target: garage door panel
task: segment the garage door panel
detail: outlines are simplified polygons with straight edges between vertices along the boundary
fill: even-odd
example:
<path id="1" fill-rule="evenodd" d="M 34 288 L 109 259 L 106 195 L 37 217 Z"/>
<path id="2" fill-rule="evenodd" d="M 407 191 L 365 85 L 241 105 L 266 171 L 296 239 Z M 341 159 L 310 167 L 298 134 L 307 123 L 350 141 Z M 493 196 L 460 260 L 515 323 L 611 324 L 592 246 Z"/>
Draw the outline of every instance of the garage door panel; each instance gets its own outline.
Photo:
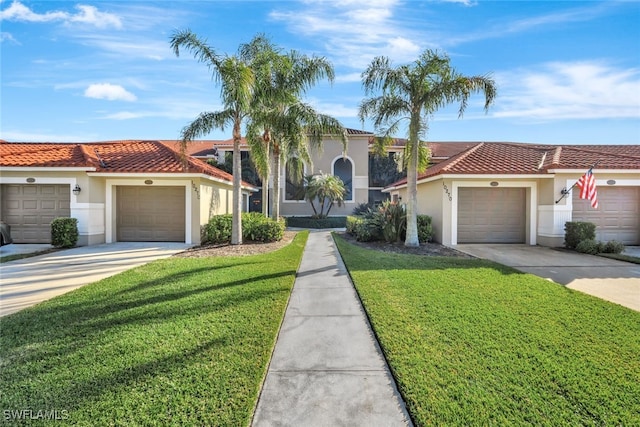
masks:
<path id="1" fill-rule="evenodd" d="M 573 205 L 572 220 L 596 223 L 596 239 L 603 241 L 616 240 L 628 245 L 640 245 L 640 187 L 598 187 L 598 197 L 599 205 L 598 209 L 592 208 L 587 200 L 579 199 L 579 192 L 573 192 Z"/>
<path id="2" fill-rule="evenodd" d="M 185 241 L 185 187 L 130 187 L 117 187 L 117 239 L 121 241 Z"/>
<path id="3" fill-rule="evenodd" d="M 12 226 L 12 237 L 16 243 L 50 243 L 50 222 L 57 217 L 70 217 L 70 186 L 66 184 L 2 184 L 2 219 Z"/>
<path id="4" fill-rule="evenodd" d="M 458 194 L 458 243 L 491 243 L 495 242 L 508 243 L 524 243 L 526 238 L 526 189 L 522 188 L 460 188 Z"/>

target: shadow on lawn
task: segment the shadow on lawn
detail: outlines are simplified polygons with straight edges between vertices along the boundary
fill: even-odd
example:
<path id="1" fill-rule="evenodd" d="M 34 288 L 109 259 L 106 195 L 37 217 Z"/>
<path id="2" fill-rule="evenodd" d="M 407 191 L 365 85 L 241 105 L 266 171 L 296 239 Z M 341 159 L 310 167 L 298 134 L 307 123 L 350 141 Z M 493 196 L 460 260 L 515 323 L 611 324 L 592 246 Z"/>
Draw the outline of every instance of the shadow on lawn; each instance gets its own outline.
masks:
<path id="1" fill-rule="evenodd" d="M 114 335 L 115 346 L 126 346 L 126 343 L 118 343 L 117 331 L 131 332 L 130 326 L 149 329 L 152 334 L 165 323 L 176 321 L 178 330 L 193 322 L 200 324 L 195 332 L 218 335 L 225 331 L 209 330 L 219 324 L 221 314 L 231 310 L 250 310 L 247 306 L 258 300 L 273 299 L 275 295 L 289 291 L 287 286 L 266 286 L 259 282 L 294 275 L 294 270 L 223 283 L 211 284 L 149 297 L 147 295 L 122 302 L 112 301 L 109 305 L 102 301 L 74 310 L 71 317 L 64 306 L 52 307 L 42 321 L 33 319 L 33 313 L 42 316 L 42 309 L 38 313 L 28 310 L 3 319 L 2 332 L 3 338 L 18 337 L 2 345 L 2 380 L 6 393 L 20 389 L 32 387 L 33 380 L 50 374 L 48 366 L 53 363 L 57 370 L 73 372 L 82 354 L 101 352 L 105 334 Z M 232 337 L 223 336 L 190 348 L 183 348 L 172 354 L 138 364 L 112 362 L 113 355 L 103 355 L 117 370 L 107 369 L 105 374 L 98 374 L 87 380 L 74 378 L 73 382 L 60 384 L 44 383 L 26 394 L 28 398 L 21 407 L 64 408 L 70 412 L 99 397 L 127 386 L 146 376 L 157 377 L 180 370 L 207 351 L 229 347 L 228 352 L 233 352 L 237 333 Z M 205 269 L 197 269 L 188 274 L 179 273 L 172 278 L 180 281 Z M 242 286 L 248 286 L 246 291 L 227 291 Z M 11 406 L 1 397 L 0 406 L 7 408 Z M 28 376 L 23 374 L 24 366 L 30 366 Z M 105 372 L 104 367 L 96 366 L 96 372 Z M 167 277 L 146 283 L 166 281 Z M 162 346 L 157 342 L 153 347 Z"/>
<path id="2" fill-rule="evenodd" d="M 394 270 L 435 270 L 488 268 L 499 271 L 502 275 L 522 275 L 526 273 L 492 261 L 475 258 L 463 258 L 433 255 L 402 253 L 396 253 L 365 248 L 352 244 L 336 234 L 335 238 L 336 244 L 343 259 L 348 259 L 348 270 L 353 271 Z"/>

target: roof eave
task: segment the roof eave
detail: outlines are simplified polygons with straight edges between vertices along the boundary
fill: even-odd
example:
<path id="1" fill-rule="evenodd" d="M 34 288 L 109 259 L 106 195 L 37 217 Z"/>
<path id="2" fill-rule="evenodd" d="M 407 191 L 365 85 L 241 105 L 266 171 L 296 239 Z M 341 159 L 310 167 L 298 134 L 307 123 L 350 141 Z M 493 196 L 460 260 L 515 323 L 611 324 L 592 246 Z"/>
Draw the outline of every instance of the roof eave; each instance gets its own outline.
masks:
<path id="1" fill-rule="evenodd" d="M 417 185 L 435 181 L 442 179 L 489 179 L 493 180 L 498 179 L 515 179 L 513 178 L 521 179 L 548 179 L 553 178 L 553 174 L 438 174 L 417 180 Z M 401 189 L 406 187 L 407 183 L 387 187 L 382 190 L 383 193 L 387 193 L 392 191 Z"/>
<path id="2" fill-rule="evenodd" d="M 48 172 L 52 171 L 61 172 L 89 172 L 96 171 L 96 167 L 82 167 L 60 166 L 61 167 L 53 166 L 2 166 L 2 171 L 5 172 L 25 172 L 23 171 L 38 172 L 46 171 Z"/>

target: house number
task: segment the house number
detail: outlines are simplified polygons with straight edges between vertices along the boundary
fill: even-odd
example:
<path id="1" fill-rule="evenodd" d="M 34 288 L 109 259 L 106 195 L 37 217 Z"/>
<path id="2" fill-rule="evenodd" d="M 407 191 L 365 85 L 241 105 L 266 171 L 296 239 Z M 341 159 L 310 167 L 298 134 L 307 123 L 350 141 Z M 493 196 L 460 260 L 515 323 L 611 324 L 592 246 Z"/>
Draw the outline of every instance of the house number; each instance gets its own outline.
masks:
<path id="1" fill-rule="evenodd" d="M 452 197 L 450 192 L 447 186 L 447 185 L 444 184 L 444 181 L 443 183 L 443 188 L 448 197 L 448 198 L 450 202 L 452 201 Z"/>

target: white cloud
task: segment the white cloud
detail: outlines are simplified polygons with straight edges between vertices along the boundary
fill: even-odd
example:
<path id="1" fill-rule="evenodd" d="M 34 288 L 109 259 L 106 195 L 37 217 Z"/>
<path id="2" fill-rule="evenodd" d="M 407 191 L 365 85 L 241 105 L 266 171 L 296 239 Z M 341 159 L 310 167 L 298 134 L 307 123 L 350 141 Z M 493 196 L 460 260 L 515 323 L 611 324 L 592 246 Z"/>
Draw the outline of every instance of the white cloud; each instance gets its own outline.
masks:
<path id="1" fill-rule="evenodd" d="M 32 132 L 17 130 L 3 130 L 0 135 L 0 139 L 15 142 L 75 142 L 95 140 L 96 136 L 69 134 L 60 134 L 50 133 L 44 130 Z"/>
<path id="2" fill-rule="evenodd" d="M 541 27 L 554 26 L 567 23 L 589 21 L 598 17 L 607 11 L 611 6 L 615 7 L 615 2 L 604 2 L 602 3 L 595 3 L 586 7 L 574 8 L 556 12 L 507 21 L 501 20 L 492 25 L 489 21 L 481 30 L 465 34 L 452 34 L 443 41 L 443 44 L 451 46 L 488 39 L 509 37 L 513 34 L 521 33 L 531 31 Z"/>
<path id="3" fill-rule="evenodd" d="M 107 28 L 111 27 L 118 28 L 122 28 L 122 22 L 118 16 L 107 12 L 101 12 L 95 6 L 85 5 L 76 5 L 77 13 L 73 14 L 62 11 L 51 11 L 43 13 L 37 13 L 16 0 L 8 7 L 0 12 L 0 20 L 20 21 L 29 22 L 45 22 L 60 21 L 67 24 L 72 23 L 83 23 L 92 25 L 99 28 Z"/>
<path id="4" fill-rule="evenodd" d="M 101 83 L 99 84 L 92 84 L 85 90 L 84 95 L 86 97 L 100 99 L 114 100 L 127 101 L 131 102 L 136 101 L 137 97 L 133 94 L 129 92 L 123 87 L 119 85 L 114 85 L 107 83 Z"/>
<path id="5" fill-rule="evenodd" d="M 0 32 L 0 42 L 4 42 L 6 41 L 11 42 L 15 44 L 20 44 L 12 35 L 11 33 L 5 32 Z"/>
<path id="6" fill-rule="evenodd" d="M 640 118 L 640 69 L 622 69 L 598 62 L 574 62 L 570 63 L 553 63 L 545 64 L 537 69 L 516 70 L 508 73 L 496 74 L 499 90 L 494 117 L 516 117 L 537 120 L 620 118 Z"/>
<path id="7" fill-rule="evenodd" d="M 404 62 L 415 60 L 417 52 L 421 51 L 429 37 L 424 37 L 423 27 L 419 32 L 410 28 L 395 18 L 395 9 L 401 3 L 396 0 L 370 1 L 363 0 L 349 0 L 337 2 L 306 1 L 304 10 L 275 10 L 270 13 L 271 19 L 285 23 L 293 33 L 322 41 L 323 47 L 337 64 L 359 69 L 365 68 L 374 57 L 382 55 L 388 56 L 395 61 Z"/>

